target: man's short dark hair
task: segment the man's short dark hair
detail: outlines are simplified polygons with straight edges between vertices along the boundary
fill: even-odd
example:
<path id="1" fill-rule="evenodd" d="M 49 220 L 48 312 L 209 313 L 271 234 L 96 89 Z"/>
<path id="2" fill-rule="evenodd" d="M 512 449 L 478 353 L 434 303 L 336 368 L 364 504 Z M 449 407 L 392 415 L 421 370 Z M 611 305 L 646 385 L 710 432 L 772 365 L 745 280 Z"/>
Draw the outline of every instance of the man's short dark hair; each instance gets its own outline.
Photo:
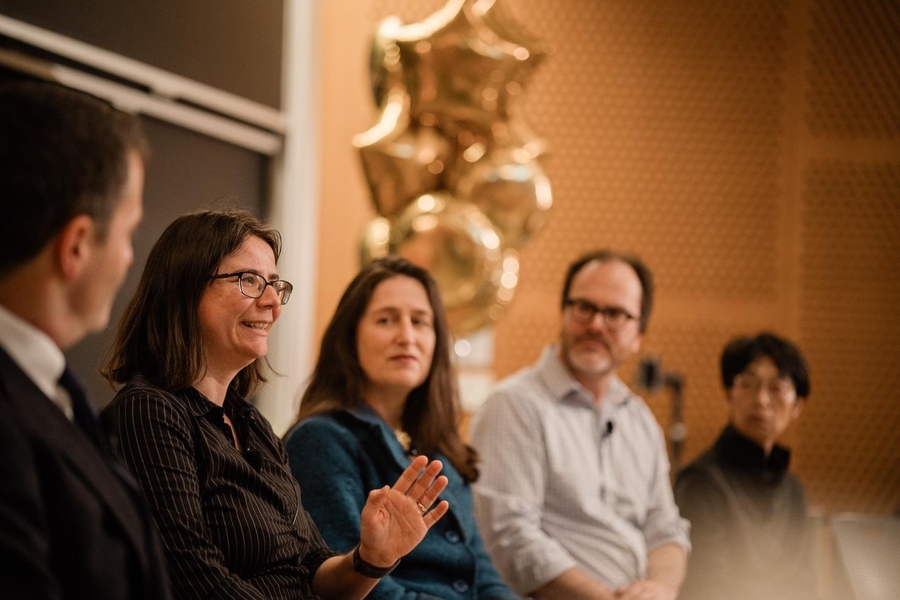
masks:
<path id="1" fill-rule="evenodd" d="M 0 221 L 0 277 L 32 258 L 75 216 L 85 214 L 94 218 L 101 240 L 118 203 L 128 172 L 127 152 L 134 151 L 144 160 L 147 154 L 147 144 L 137 119 L 90 95 L 52 83 L 31 81 L 13 81 L 0 84 L 0 199 L 3 205 L 3 217 Z"/>
<path id="2" fill-rule="evenodd" d="M 581 269 L 590 263 L 595 262 L 606 263 L 616 261 L 623 262 L 632 268 L 640 281 L 642 291 L 640 307 L 641 313 L 639 317 L 639 329 L 642 333 L 646 331 L 653 306 L 654 294 L 654 285 L 651 271 L 641 259 L 635 255 L 622 253 L 607 249 L 603 249 L 590 252 L 581 256 L 568 267 L 562 292 L 561 307 L 565 308 L 573 279 Z"/>
<path id="3" fill-rule="evenodd" d="M 720 362 L 722 382 L 725 388 L 730 390 L 733 386 L 735 377 L 760 357 L 768 357 L 773 361 L 781 377 L 791 378 L 798 397 L 805 398 L 810 394 L 810 384 L 807 363 L 798 347 L 785 339 L 767 332 L 763 332 L 751 337 L 739 337 L 729 342 L 723 351 Z"/>

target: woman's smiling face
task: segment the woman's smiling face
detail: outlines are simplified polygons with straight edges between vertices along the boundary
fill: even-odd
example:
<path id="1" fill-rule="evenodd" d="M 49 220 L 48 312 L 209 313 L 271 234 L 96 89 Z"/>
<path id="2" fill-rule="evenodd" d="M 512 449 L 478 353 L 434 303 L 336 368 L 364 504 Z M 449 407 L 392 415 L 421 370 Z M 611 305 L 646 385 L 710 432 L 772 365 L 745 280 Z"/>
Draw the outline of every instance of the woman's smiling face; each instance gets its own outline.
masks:
<path id="1" fill-rule="evenodd" d="M 237 277 L 211 280 L 201 298 L 198 311 L 203 336 L 205 365 L 207 370 L 215 372 L 237 372 L 268 353 L 268 338 L 271 327 L 281 314 L 281 304 L 272 286 L 267 286 L 262 296 L 254 299 L 242 294 Z M 268 281 L 278 279 L 274 253 L 271 247 L 261 238 L 249 236 L 237 250 L 224 258 L 218 268 L 217 273 L 253 272 L 261 275 Z"/>

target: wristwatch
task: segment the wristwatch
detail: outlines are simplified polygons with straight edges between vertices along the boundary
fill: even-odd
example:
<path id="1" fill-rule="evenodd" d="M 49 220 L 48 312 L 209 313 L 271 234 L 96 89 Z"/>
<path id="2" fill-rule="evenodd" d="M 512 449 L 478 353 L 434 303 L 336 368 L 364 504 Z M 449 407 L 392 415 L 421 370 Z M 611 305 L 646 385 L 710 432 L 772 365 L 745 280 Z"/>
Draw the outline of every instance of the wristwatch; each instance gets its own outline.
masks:
<path id="1" fill-rule="evenodd" d="M 360 544 L 357 544 L 353 551 L 352 556 L 353 567 L 356 572 L 368 578 L 379 579 L 384 577 L 391 573 L 400 563 L 400 558 L 394 564 L 387 567 L 377 567 L 367 562 L 361 558 L 359 551 Z"/>

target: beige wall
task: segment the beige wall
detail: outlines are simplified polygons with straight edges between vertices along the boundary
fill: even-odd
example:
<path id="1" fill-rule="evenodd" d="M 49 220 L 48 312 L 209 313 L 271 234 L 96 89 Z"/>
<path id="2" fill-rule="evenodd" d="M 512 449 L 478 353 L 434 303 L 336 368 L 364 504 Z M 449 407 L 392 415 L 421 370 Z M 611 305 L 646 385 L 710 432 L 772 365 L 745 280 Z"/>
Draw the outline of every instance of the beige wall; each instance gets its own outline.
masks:
<path id="1" fill-rule="evenodd" d="M 892 312 L 900 300 L 900 104 L 900 43 L 886 25 L 900 20 L 900 8 L 891 0 L 877 0 L 861 5 L 851 0 L 661 2 L 654 0 L 504 0 L 526 29 L 557 48 L 530 80 L 523 106 L 526 118 L 551 147 L 546 166 L 556 201 L 546 226 L 522 253 L 521 281 L 512 308 L 496 328 L 495 374 L 502 377 L 535 360 L 542 345 L 555 339 L 557 295 L 566 264 L 579 253 L 602 245 L 639 252 L 655 271 L 658 287 L 657 307 L 644 348 L 662 355 L 665 367 L 686 375 L 687 459 L 713 441 L 727 414 L 716 372 L 719 352 L 730 336 L 768 328 L 797 340 L 811 361 L 813 393 L 808 408 L 788 440 L 795 449 L 795 469 L 806 482 L 811 502 L 830 511 L 900 511 L 900 322 Z M 375 116 L 367 79 L 368 42 L 377 20 L 395 13 L 406 22 L 420 20 L 443 3 L 431 0 L 331 0 L 320 3 L 321 198 L 316 330 L 317 340 L 343 289 L 358 267 L 358 237 L 373 213 L 350 137 L 372 126 Z M 646 398 L 663 425 L 668 425 L 668 397 L 662 392 Z"/>

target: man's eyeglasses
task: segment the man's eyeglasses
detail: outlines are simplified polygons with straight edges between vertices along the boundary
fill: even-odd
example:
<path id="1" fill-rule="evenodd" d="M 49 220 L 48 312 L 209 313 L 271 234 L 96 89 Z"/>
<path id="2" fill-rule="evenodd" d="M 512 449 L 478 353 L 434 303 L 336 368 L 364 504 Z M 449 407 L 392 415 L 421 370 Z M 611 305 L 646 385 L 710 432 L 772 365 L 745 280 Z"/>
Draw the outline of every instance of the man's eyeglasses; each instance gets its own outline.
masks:
<path id="1" fill-rule="evenodd" d="M 576 298 L 565 299 L 564 306 L 569 309 L 572 316 L 577 322 L 583 325 L 591 323 L 597 314 L 601 315 L 606 326 L 610 329 L 615 330 L 621 328 L 629 321 L 639 318 L 622 309 L 617 307 L 599 307 L 587 300 Z"/>
<path id="2" fill-rule="evenodd" d="M 766 391 L 771 399 L 775 400 L 784 401 L 790 399 L 795 392 L 795 388 L 793 382 L 787 378 L 772 379 L 764 381 L 754 375 L 746 374 L 738 374 L 734 379 L 734 386 L 735 390 L 745 395 L 756 397 L 762 390 Z"/>
<path id="3" fill-rule="evenodd" d="M 222 279 L 226 278 L 237 277 L 241 293 L 248 297 L 256 299 L 261 297 L 265 292 L 266 286 L 272 286 L 281 304 L 284 305 L 288 302 L 293 288 L 292 284 L 287 281 L 279 279 L 271 281 L 267 281 L 263 276 L 253 272 L 235 272 L 214 275 L 210 279 Z"/>

